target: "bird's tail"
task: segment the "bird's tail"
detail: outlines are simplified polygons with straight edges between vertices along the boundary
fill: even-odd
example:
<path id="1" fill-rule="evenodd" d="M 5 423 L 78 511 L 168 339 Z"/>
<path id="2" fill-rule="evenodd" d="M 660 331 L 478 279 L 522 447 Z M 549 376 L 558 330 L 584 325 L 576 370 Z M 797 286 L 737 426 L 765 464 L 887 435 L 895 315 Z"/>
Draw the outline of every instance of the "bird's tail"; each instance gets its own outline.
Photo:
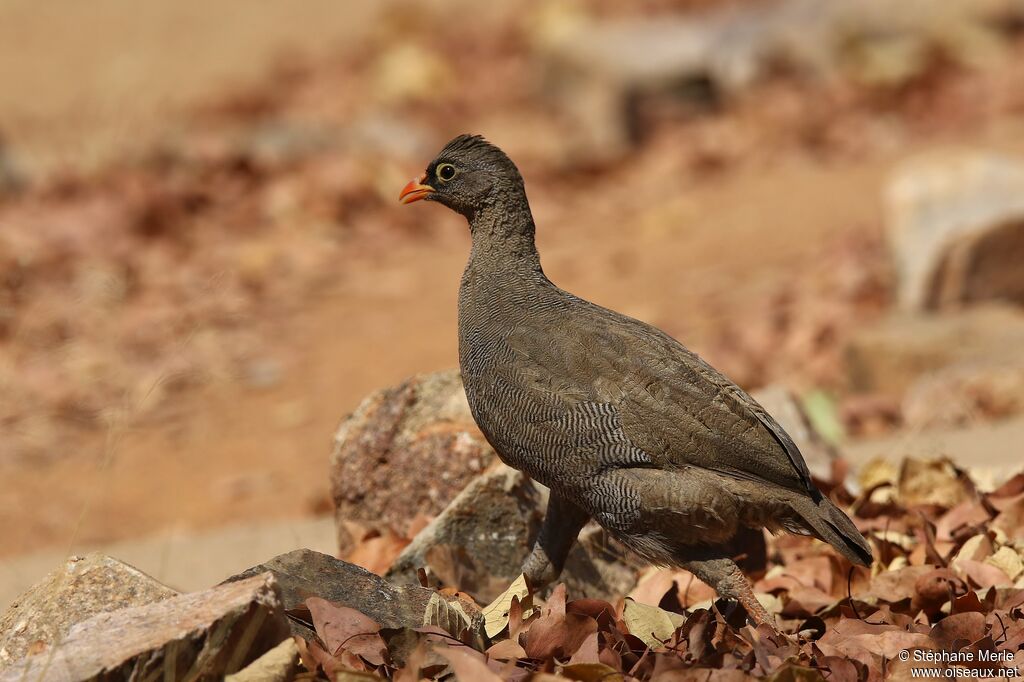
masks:
<path id="1" fill-rule="evenodd" d="M 832 546 L 841 554 L 855 564 L 869 567 L 873 561 L 872 551 L 868 543 L 847 515 L 826 497 L 822 496 L 816 501 L 806 496 L 791 502 L 791 506 L 804 522 L 811 533 Z"/>

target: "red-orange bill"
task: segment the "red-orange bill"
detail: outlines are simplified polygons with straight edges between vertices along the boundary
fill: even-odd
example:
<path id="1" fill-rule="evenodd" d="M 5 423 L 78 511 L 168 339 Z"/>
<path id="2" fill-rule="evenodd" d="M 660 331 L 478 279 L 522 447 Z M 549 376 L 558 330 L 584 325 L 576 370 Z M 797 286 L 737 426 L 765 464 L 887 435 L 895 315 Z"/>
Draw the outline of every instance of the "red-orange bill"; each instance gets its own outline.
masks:
<path id="1" fill-rule="evenodd" d="M 408 204 L 423 199 L 429 194 L 435 191 L 433 187 L 423 184 L 426 175 L 421 175 L 420 177 L 409 182 L 402 190 L 400 194 L 399 199 L 402 204 Z"/>

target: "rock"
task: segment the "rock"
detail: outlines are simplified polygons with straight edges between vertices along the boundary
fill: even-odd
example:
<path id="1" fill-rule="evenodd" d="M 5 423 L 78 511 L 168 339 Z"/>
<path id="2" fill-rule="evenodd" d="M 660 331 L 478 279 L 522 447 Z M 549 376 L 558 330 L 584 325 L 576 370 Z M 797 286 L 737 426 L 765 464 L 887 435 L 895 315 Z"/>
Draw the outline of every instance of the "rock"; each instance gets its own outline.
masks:
<path id="1" fill-rule="evenodd" d="M 836 449 L 812 426 L 807 414 L 795 395 L 787 387 L 774 384 L 753 392 L 752 396 L 783 428 L 787 432 L 799 449 L 812 475 L 823 480 L 831 480 L 833 475 L 832 467 L 837 455 Z"/>
<path id="2" fill-rule="evenodd" d="M 547 495 L 523 473 L 499 463 L 473 481 L 451 502 L 446 509 L 418 534 L 394 562 L 386 577 L 407 584 L 418 584 L 417 569 L 426 566 L 440 586 L 450 586 L 469 593 L 483 603 L 488 603 L 498 596 L 520 573 L 520 569 L 533 540 L 539 531 Z"/>
<path id="3" fill-rule="evenodd" d="M 581 532 L 576 543 L 570 551 L 563 573 L 557 581 L 566 585 L 568 594 L 575 598 L 585 597 L 614 603 L 634 589 L 639 579 L 639 568 L 646 564 L 612 540 L 600 526 L 591 521 Z"/>
<path id="4" fill-rule="evenodd" d="M 275 647 L 271 649 L 240 671 L 229 675 L 225 678 L 226 682 L 290 682 L 295 676 L 298 671 L 299 657 L 299 651 L 294 638 L 287 638 Z"/>
<path id="5" fill-rule="evenodd" d="M 469 411 L 459 373 L 453 370 L 413 377 L 398 386 L 380 391 L 368 397 L 338 429 L 330 462 L 330 474 L 341 555 L 346 555 L 355 541 L 345 523 L 353 521 L 373 526 L 390 526 L 404 535 L 410 521 L 419 514 L 437 514 L 480 472 L 494 459 L 494 453 L 477 428 Z"/>
<path id="6" fill-rule="evenodd" d="M 418 568 L 428 568 L 428 575 L 439 586 L 455 587 L 472 595 L 481 603 L 490 603 L 516 579 L 539 531 L 548 496 L 547 489 L 533 482 L 523 473 L 499 463 L 466 487 L 438 517 L 418 534 L 393 564 L 386 577 L 402 584 L 418 584 Z M 585 530 L 571 553 L 560 581 L 565 583 L 574 595 L 606 599 L 615 598 L 629 591 L 636 582 L 636 571 L 618 562 L 609 549 L 602 530 L 595 526 Z"/>
<path id="7" fill-rule="evenodd" d="M 319 597 L 340 605 L 353 608 L 371 618 L 384 628 L 414 628 L 429 624 L 437 625 L 458 637 L 467 629 L 474 633 L 482 631 L 482 618 L 472 604 L 453 597 L 443 596 L 432 590 L 417 586 L 398 586 L 362 568 L 325 554 L 306 549 L 300 549 L 279 556 L 227 579 L 225 584 L 243 580 L 268 572 L 275 575 L 286 611 L 301 608 L 308 597 Z M 306 634 L 308 630 L 298 627 L 298 634 Z"/>
<path id="8" fill-rule="evenodd" d="M 1001 299 L 1024 303 L 1024 181 L 1024 160 L 984 152 L 953 155 L 937 155 L 914 160 L 897 170 L 886 191 L 886 225 L 889 244 L 899 277 L 898 300 L 904 308 L 912 310 L 947 308 L 978 301 Z"/>
<path id="9" fill-rule="evenodd" d="M 38 653 L 64 637 L 72 626 L 98 614 L 152 603 L 176 596 L 177 592 L 131 566 L 105 555 L 92 554 L 85 557 L 70 556 L 63 566 L 53 571 L 12 603 L 0 618 L 0 670 L 32 653 Z"/>
<path id="10" fill-rule="evenodd" d="M 610 160 L 621 156 L 635 143 L 640 124 L 635 119 L 640 99 L 662 96 L 704 98 L 703 106 L 714 105 L 722 87 L 737 89 L 752 78 L 753 54 L 758 48 L 751 42 L 739 43 L 745 49 L 734 54 L 722 48 L 723 36 L 732 19 L 722 15 L 693 19 L 680 17 L 601 22 L 582 22 L 572 30 L 565 31 L 543 52 L 544 72 L 553 102 L 573 124 L 571 136 L 577 141 L 574 146 L 585 162 Z"/>
<path id="11" fill-rule="evenodd" d="M 550 98 L 571 124 L 568 132 L 583 160 L 602 162 L 617 158 L 634 144 L 644 128 L 642 113 L 645 102 L 667 103 L 679 111 L 710 106 L 745 89 L 780 66 L 789 72 L 807 75 L 821 82 L 852 78 L 873 85 L 898 86 L 924 73 L 931 63 L 930 54 L 940 48 L 952 61 L 965 64 L 977 63 L 977 43 L 964 38 L 983 36 L 998 44 L 998 38 L 991 29 L 992 10 L 984 1 L 940 3 L 912 0 L 895 4 L 886 0 L 783 0 L 771 3 L 730 4 L 704 12 L 661 14 L 635 19 L 588 20 L 586 16 L 567 16 L 564 10 L 540 19 L 535 33 Z"/>
<path id="12" fill-rule="evenodd" d="M 1018 364 L 1020 351 L 1024 346 L 1024 313 L 1011 306 L 989 304 L 960 311 L 952 311 L 934 315 L 895 313 L 873 326 L 856 332 L 844 348 L 848 380 L 852 388 L 859 391 L 900 395 L 921 376 L 961 362 Z"/>
<path id="13" fill-rule="evenodd" d="M 34 655 L 13 666 L 0 676 L 1 682 L 44 678 L 55 682 L 118 679 L 217 679 L 238 671 L 287 638 L 289 630 L 274 577 L 260 574 L 246 580 L 200 592 L 171 597 L 155 603 L 100 614 L 73 626 L 64 640 L 52 650 Z"/>

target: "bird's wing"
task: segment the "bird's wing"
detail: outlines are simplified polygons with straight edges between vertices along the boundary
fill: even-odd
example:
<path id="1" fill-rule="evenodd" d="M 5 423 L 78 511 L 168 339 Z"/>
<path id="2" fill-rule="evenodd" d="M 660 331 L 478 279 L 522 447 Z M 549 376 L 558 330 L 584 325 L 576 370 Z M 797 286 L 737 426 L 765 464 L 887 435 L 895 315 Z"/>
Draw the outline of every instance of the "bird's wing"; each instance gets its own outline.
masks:
<path id="1" fill-rule="evenodd" d="M 618 426 L 635 447 L 647 454 L 654 467 L 695 466 L 737 478 L 767 481 L 814 496 L 818 495 L 798 448 L 782 428 L 753 398 L 678 342 L 652 326 L 587 303 L 583 315 L 568 315 L 553 325 L 516 327 L 505 339 L 516 358 L 508 370 L 517 373 L 515 381 L 543 403 L 568 410 L 580 403 L 610 406 Z"/>

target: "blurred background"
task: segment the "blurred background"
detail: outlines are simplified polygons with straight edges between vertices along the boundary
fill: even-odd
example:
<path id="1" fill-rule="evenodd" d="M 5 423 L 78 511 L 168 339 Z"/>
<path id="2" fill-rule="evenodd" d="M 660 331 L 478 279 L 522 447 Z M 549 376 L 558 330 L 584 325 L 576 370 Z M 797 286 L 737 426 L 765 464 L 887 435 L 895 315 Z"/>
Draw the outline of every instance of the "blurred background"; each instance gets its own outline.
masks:
<path id="1" fill-rule="evenodd" d="M 70 550 L 247 524 L 279 523 L 294 546 L 331 511 L 327 461 L 337 423 L 369 393 L 417 373 L 456 366 L 456 292 L 470 240 L 463 219 L 437 206 L 400 207 L 397 192 L 456 133 L 481 133 L 508 152 L 526 177 L 545 271 L 555 282 L 581 296 L 663 327 L 746 388 L 780 391 L 800 407 L 826 442 L 856 463 L 876 456 L 947 455 L 995 480 L 1020 463 L 1024 424 L 1024 3 L 1010 0 L 773 0 L 674 0 L 492 3 L 307 0 L 303 3 L 181 0 L 155 3 L 0 0 L 0 581 L 5 602 Z M 333 542 L 329 524 L 310 531 Z"/>

